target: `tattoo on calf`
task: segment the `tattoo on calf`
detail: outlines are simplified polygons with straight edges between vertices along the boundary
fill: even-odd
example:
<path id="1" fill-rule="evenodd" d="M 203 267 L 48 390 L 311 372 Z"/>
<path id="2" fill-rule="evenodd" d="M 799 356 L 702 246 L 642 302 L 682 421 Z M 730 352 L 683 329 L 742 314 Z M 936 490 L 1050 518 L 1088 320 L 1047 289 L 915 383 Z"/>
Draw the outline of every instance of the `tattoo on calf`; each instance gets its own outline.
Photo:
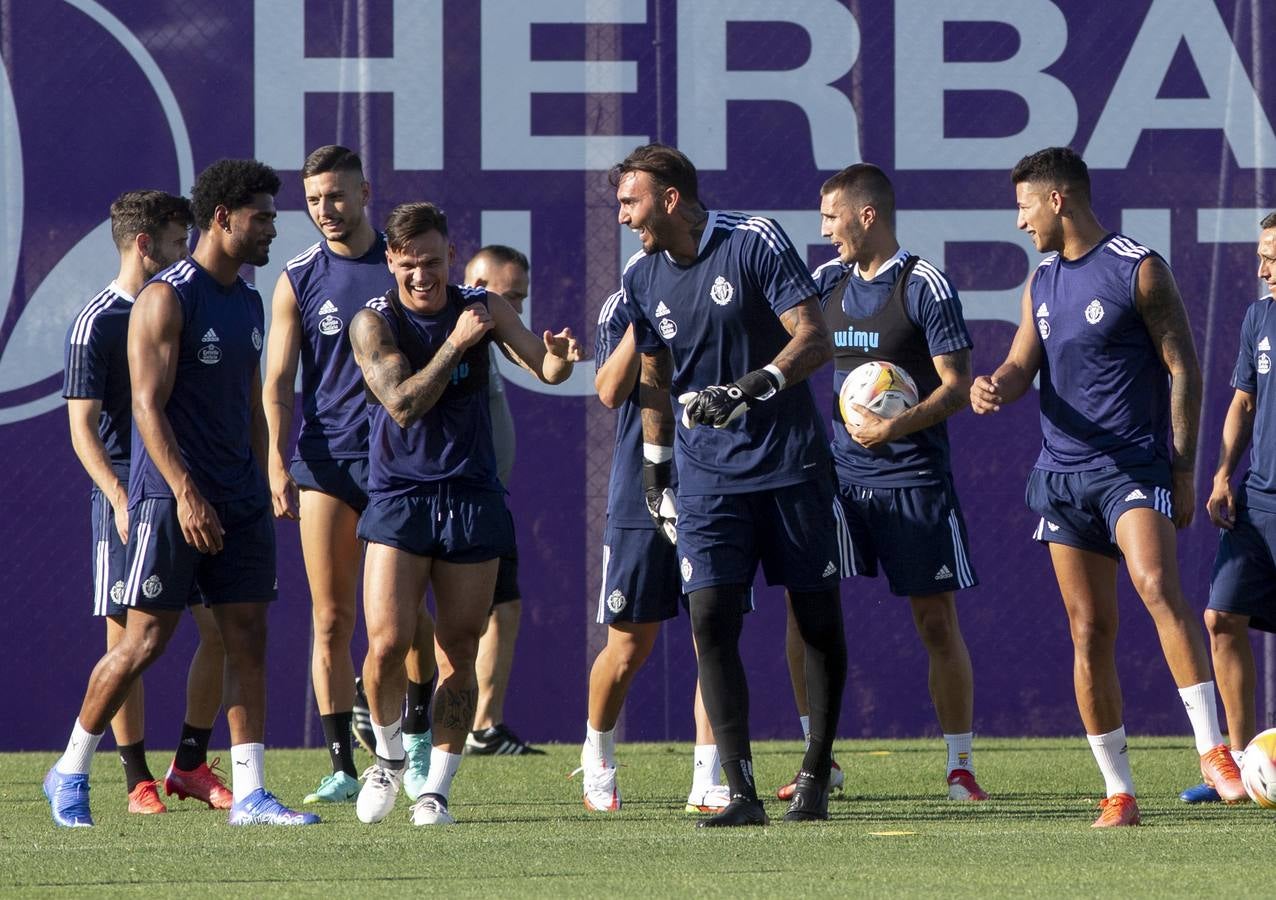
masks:
<path id="1" fill-rule="evenodd" d="M 477 702 L 478 691 L 477 687 L 457 689 L 445 684 L 440 686 L 435 698 L 435 725 L 445 728 L 469 731 L 473 723 Z"/>

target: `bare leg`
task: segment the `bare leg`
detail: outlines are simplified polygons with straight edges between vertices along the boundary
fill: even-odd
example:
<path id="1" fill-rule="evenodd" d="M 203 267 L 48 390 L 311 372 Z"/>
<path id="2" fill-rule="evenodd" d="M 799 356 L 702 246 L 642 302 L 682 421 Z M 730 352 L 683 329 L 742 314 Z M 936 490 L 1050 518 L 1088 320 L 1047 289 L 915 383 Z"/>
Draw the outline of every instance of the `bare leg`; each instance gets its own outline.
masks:
<path id="1" fill-rule="evenodd" d="M 123 701 L 111 721 L 111 726 L 117 747 L 134 744 L 144 739 L 144 696 L 143 679 L 137 678 L 133 682 Z M 106 646 L 109 653 L 123 637 L 125 630 L 125 616 L 106 616 Z"/>
<path id="2" fill-rule="evenodd" d="M 1153 509 L 1132 509 L 1123 514 L 1117 522 L 1116 539 L 1124 555 L 1132 583 L 1152 617 L 1157 630 L 1163 653 L 1178 687 L 1183 688 L 1211 680 L 1205 645 L 1199 625 L 1182 592 L 1177 564 L 1175 531 L 1172 523 Z"/>
<path id="3" fill-rule="evenodd" d="M 473 721 L 477 699 L 477 683 L 474 666 L 479 641 L 489 610 L 497 572 L 498 560 L 493 559 L 482 563 L 458 564 L 435 561 L 430 575 L 435 595 L 437 618 L 435 632 L 439 681 L 436 691 L 433 712 L 433 747 L 454 754 L 462 754 L 467 734 Z"/>
<path id="4" fill-rule="evenodd" d="M 1049 543 L 1049 547 L 1056 576 L 1068 617 L 1074 648 L 1074 687 L 1079 711 L 1086 731 L 1091 735 L 1107 734 L 1122 725 L 1122 700 L 1115 662 L 1115 643 L 1118 626 L 1116 587 L 1116 561 L 1106 556 L 1057 543 Z"/>
<path id="5" fill-rule="evenodd" d="M 1205 622 L 1210 634 L 1215 677 L 1225 710 L 1230 747 L 1235 750 L 1243 750 L 1257 732 L 1256 697 L 1256 670 L 1249 632 L 1249 617 L 1208 609 L 1205 613 Z"/>
<path id="6" fill-rule="evenodd" d="M 190 725 L 202 729 L 211 729 L 221 708 L 225 670 L 225 651 L 220 629 L 210 608 L 199 605 L 190 607 L 199 633 L 199 643 L 191 660 L 187 676 L 185 722 Z"/>
<path id="7" fill-rule="evenodd" d="M 212 608 L 221 633 L 226 655 L 225 705 L 232 746 L 264 742 L 266 690 L 265 677 L 265 652 L 267 636 L 267 603 L 225 603 Z"/>
<path id="8" fill-rule="evenodd" d="M 161 655 L 181 616 L 180 612 L 133 609 L 127 615 L 124 631 L 120 638 L 97 663 L 91 675 L 79 714 L 80 725 L 91 734 L 101 734 L 124 702 L 135 682 L 146 668 Z"/>
<path id="9" fill-rule="evenodd" d="M 941 729 L 945 734 L 963 734 L 973 730 L 973 673 L 967 648 L 960 630 L 953 591 L 939 594 L 909 597 L 915 626 L 929 657 L 928 686 Z"/>
<path id="10" fill-rule="evenodd" d="M 364 570 L 364 608 L 370 646 L 362 670 L 373 723 L 386 726 L 401 718 L 406 689 L 407 674 L 405 660 L 417 632 L 418 618 L 433 562 L 430 558 L 417 556 L 385 545 L 373 543 L 368 545 Z"/>
<path id="11" fill-rule="evenodd" d="M 419 684 L 428 684 L 435 676 L 437 669 L 435 654 L 434 621 L 423 605 L 419 610 L 412 643 L 405 660 L 407 676 L 410 680 Z"/>
<path id="12" fill-rule="evenodd" d="M 300 536 L 312 601 L 313 641 L 311 657 L 311 676 L 320 715 L 349 712 L 353 707 L 355 674 L 350 649 L 356 618 L 356 602 L 361 546 L 356 534 L 358 513 L 344 502 L 320 491 L 304 490 L 300 493 Z"/>
<path id="13" fill-rule="evenodd" d="M 660 623 L 635 623 L 619 622 L 608 626 L 607 642 L 596 658 L 591 669 L 589 683 L 588 716 L 589 723 L 596 731 L 609 732 L 615 727 L 633 679 L 649 655 L 659 635 Z M 698 711 L 703 712 L 703 705 L 699 702 Z M 699 698 L 699 688 L 697 683 L 697 698 Z"/>
<path id="14" fill-rule="evenodd" d="M 521 614 L 521 598 L 495 605 L 487 619 L 487 626 L 480 641 L 475 665 L 479 692 L 473 730 L 480 730 L 500 724 L 504 721 L 504 704 L 512 667 Z"/>

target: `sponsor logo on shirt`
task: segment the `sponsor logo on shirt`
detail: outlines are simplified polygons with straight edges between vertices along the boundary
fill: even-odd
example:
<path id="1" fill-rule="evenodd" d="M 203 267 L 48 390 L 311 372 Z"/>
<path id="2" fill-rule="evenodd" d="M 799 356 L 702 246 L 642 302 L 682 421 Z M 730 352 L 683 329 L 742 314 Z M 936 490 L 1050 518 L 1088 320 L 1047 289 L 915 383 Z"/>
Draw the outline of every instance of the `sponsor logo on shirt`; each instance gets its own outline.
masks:
<path id="1" fill-rule="evenodd" d="M 709 291 L 711 299 L 718 305 L 726 305 L 731 301 L 734 295 L 734 287 L 722 276 L 717 276 Z"/>
<path id="2" fill-rule="evenodd" d="M 1039 333 L 1043 341 L 1049 338 L 1051 330 L 1048 320 L 1044 318 L 1039 318 L 1037 324 Z"/>
<path id="3" fill-rule="evenodd" d="M 1256 367 L 1259 374 L 1265 375 L 1269 373 L 1271 366 L 1270 356 L 1266 353 L 1260 353 L 1259 358 L 1258 356 Z"/>
<path id="4" fill-rule="evenodd" d="M 880 340 L 880 333 L 858 330 L 853 327 L 849 327 L 844 330 L 834 332 L 834 342 L 836 347 L 843 348 L 855 347 L 864 348 L 878 348 Z"/>
<path id="5" fill-rule="evenodd" d="M 197 356 L 200 361 L 207 365 L 213 365 L 219 362 L 222 356 L 222 352 L 216 344 L 220 339 L 214 329 L 210 327 L 202 336 L 201 341 L 204 345 L 198 353 Z"/>
<path id="6" fill-rule="evenodd" d="M 338 309 L 332 301 L 328 298 L 320 307 L 318 311 L 319 316 L 328 315 L 337 313 Z"/>
<path id="7" fill-rule="evenodd" d="M 664 317 L 668 316 L 672 313 L 667 306 L 662 300 L 657 305 L 655 313 L 657 316 Z"/>
<path id="8" fill-rule="evenodd" d="M 661 336 L 666 340 L 670 340 L 677 334 L 677 325 L 671 318 L 662 318 L 658 325 L 658 329 Z"/>
<path id="9" fill-rule="evenodd" d="M 1036 312 L 1036 316 L 1040 318 L 1047 317 L 1049 316 L 1049 311 L 1046 303 L 1042 302 L 1039 306 Z"/>
<path id="10" fill-rule="evenodd" d="M 328 336 L 336 335 L 342 330 L 343 322 L 340 318 L 334 315 L 326 315 L 320 321 L 318 327 L 321 334 Z"/>
<path id="11" fill-rule="evenodd" d="M 1085 315 L 1086 321 L 1093 326 L 1103 319 L 1105 310 L 1099 299 L 1095 297 L 1085 309 Z"/>

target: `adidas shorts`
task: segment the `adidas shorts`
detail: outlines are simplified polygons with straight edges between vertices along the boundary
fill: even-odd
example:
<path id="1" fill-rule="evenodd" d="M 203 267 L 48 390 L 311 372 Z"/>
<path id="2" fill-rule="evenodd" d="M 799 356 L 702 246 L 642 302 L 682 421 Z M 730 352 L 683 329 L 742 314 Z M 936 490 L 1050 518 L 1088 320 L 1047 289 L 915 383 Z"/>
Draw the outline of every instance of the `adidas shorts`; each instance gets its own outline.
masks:
<path id="1" fill-rule="evenodd" d="M 1239 504 L 1233 530 L 1220 530 L 1220 538 L 1212 575 L 1208 608 L 1218 611 L 1248 616 L 1251 628 L 1276 633 L 1276 513 L 1245 508 Z"/>
<path id="2" fill-rule="evenodd" d="M 270 602 L 277 597 L 275 532 L 269 495 L 264 493 L 257 497 L 212 504 L 224 530 L 222 551 L 215 554 L 202 554 L 186 542 L 178 522 L 176 501 L 171 498 L 146 498 L 130 508 L 130 529 L 124 603 L 128 607 L 163 610 L 179 610 L 201 601 L 206 605 L 243 602 Z"/>
<path id="3" fill-rule="evenodd" d="M 684 593 L 719 585 L 752 585 L 759 561 L 768 584 L 804 591 L 835 589 L 839 580 L 838 551 L 833 514 L 833 488 L 830 478 L 818 478 L 792 485 L 739 494 L 678 496 L 678 558 Z"/>
<path id="4" fill-rule="evenodd" d="M 478 563 L 498 558 L 511 552 L 514 546 L 512 520 L 505 505 L 503 492 L 470 488 L 444 482 L 425 488 L 425 493 L 393 496 L 371 495 L 368 506 L 360 517 L 357 531 L 358 537 L 366 541 L 390 546 L 408 553 L 459 564 Z"/>
<path id="5" fill-rule="evenodd" d="M 116 528 L 113 507 L 95 486 L 91 492 L 91 507 L 93 550 L 93 578 L 94 616 L 125 616 L 128 607 L 123 604 L 127 555 L 127 547 L 122 541 Z"/>
<path id="6" fill-rule="evenodd" d="M 366 457 L 341 459 L 294 459 L 289 472 L 301 490 L 314 490 L 335 497 L 360 513 L 368 506 L 367 486 L 368 464 Z"/>
<path id="7" fill-rule="evenodd" d="M 598 601 L 596 622 L 604 624 L 623 622 L 639 623 L 660 622 L 677 616 L 679 602 L 683 597 L 678 571 L 678 550 L 661 536 L 654 527 L 642 528 L 623 528 L 608 523 L 604 534 L 602 580 Z"/>
<path id="8" fill-rule="evenodd" d="M 858 575 L 877 576 L 879 563 L 886 574 L 891 592 L 899 596 L 923 596 L 973 587 L 979 582 L 970 559 L 969 542 L 961 509 L 950 479 L 940 485 L 889 488 L 869 487 L 839 482 L 835 510 L 838 528 L 842 576 Z"/>
<path id="9" fill-rule="evenodd" d="M 498 569 L 497 578 L 493 599 L 493 606 L 499 605 L 521 599 L 521 591 L 518 582 L 518 572 L 519 562 L 516 533 L 511 514 L 510 519 L 510 536 L 511 544 L 509 552 L 501 556 Z"/>
<path id="10" fill-rule="evenodd" d="M 1035 540 L 1045 543 L 1060 543 L 1115 558 L 1121 557 L 1115 538 L 1116 525 L 1121 515 L 1134 508 L 1151 508 L 1171 518 L 1170 471 L 1168 464 L 1119 467 L 1112 466 L 1090 471 L 1063 473 L 1034 468 L 1029 477 L 1025 499 L 1028 506 L 1041 517 L 1033 536 Z"/>

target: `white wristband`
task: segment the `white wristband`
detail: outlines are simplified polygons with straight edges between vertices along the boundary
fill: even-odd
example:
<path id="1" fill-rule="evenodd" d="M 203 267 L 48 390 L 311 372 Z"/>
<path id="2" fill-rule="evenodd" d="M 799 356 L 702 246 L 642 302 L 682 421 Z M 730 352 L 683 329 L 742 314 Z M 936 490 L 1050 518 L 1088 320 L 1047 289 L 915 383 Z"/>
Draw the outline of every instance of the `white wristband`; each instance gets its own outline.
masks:
<path id="1" fill-rule="evenodd" d="M 766 371 L 770 373 L 774 376 L 778 383 L 777 390 L 783 390 L 786 386 L 786 379 L 782 372 L 774 364 L 767 364 L 762 368 Z"/>
<path id="2" fill-rule="evenodd" d="M 672 447 L 651 443 L 643 442 L 643 457 L 645 461 L 653 463 L 662 463 L 670 461 L 673 457 L 673 451 Z"/>

